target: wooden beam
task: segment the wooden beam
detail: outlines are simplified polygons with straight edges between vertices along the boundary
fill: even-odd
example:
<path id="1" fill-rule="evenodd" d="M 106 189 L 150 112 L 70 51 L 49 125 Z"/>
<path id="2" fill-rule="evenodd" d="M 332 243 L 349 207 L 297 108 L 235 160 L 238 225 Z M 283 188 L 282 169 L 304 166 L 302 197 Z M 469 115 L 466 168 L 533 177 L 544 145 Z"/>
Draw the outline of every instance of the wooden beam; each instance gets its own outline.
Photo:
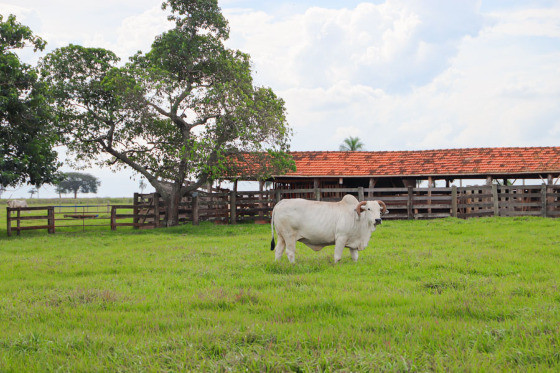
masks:
<path id="1" fill-rule="evenodd" d="M 369 179 L 369 188 L 370 190 L 375 188 L 376 180 L 375 178 L 371 177 Z M 368 193 L 368 198 L 373 198 L 373 193 L 374 192 L 370 191 Z"/>

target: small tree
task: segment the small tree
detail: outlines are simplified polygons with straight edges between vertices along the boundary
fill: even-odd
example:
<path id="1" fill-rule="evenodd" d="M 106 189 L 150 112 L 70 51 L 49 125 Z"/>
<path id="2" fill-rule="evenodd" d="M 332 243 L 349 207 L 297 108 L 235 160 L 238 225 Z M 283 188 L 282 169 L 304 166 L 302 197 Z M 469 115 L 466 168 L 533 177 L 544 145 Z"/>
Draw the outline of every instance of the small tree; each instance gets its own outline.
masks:
<path id="1" fill-rule="evenodd" d="M 96 193 L 100 182 L 95 176 L 88 174 L 73 172 L 65 173 L 62 180 L 56 185 L 56 192 L 60 194 L 74 192 L 74 197 L 76 200 L 78 191 L 82 193 Z"/>
<path id="2" fill-rule="evenodd" d="M 343 144 L 340 145 L 340 151 L 353 151 L 364 150 L 364 145 L 359 138 L 360 137 L 353 137 L 351 136 L 345 139 L 344 138 Z"/>
<path id="3" fill-rule="evenodd" d="M 30 193 L 30 198 L 33 198 L 33 195 L 38 194 L 38 190 L 37 188 L 33 188 L 29 190 L 28 191 L 29 195 Z"/>

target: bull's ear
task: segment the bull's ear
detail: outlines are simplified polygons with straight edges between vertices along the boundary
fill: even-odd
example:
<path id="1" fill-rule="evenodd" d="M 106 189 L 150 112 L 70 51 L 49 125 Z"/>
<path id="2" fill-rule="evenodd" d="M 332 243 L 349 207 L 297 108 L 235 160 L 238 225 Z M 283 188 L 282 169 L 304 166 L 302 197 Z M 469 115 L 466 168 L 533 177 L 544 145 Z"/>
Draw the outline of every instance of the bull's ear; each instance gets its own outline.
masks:
<path id="1" fill-rule="evenodd" d="M 356 208 L 356 212 L 359 216 L 363 210 L 364 205 L 368 202 L 365 201 L 363 201 L 359 203 Z"/>

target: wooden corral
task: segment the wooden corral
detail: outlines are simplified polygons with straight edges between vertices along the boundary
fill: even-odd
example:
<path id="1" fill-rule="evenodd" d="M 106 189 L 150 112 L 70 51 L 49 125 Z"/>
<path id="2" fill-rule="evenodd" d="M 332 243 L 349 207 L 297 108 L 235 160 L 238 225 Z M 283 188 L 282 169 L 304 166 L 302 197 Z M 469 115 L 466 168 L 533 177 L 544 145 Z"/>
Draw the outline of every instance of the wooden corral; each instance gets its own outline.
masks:
<path id="1" fill-rule="evenodd" d="M 180 222 L 197 224 L 201 221 L 212 221 L 218 224 L 235 224 L 241 222 L 269 222 L 274 205 L 280 200 L 286 198 L 302 198 L 323 201 L 338 201 L 346 194 L 351 194 L 360 200 L 382 200 L 387 205 L 389 212 L 384 219 L 429 219 L 450 217 L 467 218 L 490 216 L 527 216 L 560 217 L 560 185 L 543 185 L 528 186 L 487 186 L 436 188 L 325 188 L 252 191 L 207 192 L 199 191 L 181 200 L 179 208 Z M 165 226 L 166 211 L 162 199 L 156 194 L 135 194 L 133 205 L 113 205 L 100 207 L 110 212 L 110 216 L 100 218 L 109 220 L 110 224 L 98 222 L 97 212 L 90 210 L 70 214 L 62 211 L 55 212 L 55 206 L 18 208 L 7 208 L 7 232 L 9 236 L 15 231 L 18 235 L 22 230 L 46 229 L 53 234 L 57 229 L 76 225 L 68 225 L 68 220 L 81 220 L 82 227 L 108 225 L 114 230 L 118 227 L 129 226 L 139 229 L 149 229 Z M 43 220 L 38 225 L 25 225 L 21 223 Z M 44 212 L 44 214 L 25 215 L 25 212 Z M 74 215 L 68 218 L 60 215 Z"/>

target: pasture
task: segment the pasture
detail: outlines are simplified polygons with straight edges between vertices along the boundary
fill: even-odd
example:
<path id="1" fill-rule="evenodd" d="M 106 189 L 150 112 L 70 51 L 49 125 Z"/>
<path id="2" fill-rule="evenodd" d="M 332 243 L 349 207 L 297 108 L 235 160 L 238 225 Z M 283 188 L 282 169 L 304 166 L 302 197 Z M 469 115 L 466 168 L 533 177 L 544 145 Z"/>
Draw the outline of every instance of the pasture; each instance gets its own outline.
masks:
<path id="1" fill-rule="evenodd" d="M 49 235 L 43 231 L 24 232 L 20 237 L 6 238 L 4 208 L 0 217 L 0 371 L 418 371 L 552 371 L 560 368 L 560 220 L 533 218 L 446 219 L 426 221 L 384 221 L 357 263 L 352 262 L 347 249 L 340 264 L 334 266 L 332 246 L 317 253 L 298 243 L 295 265 L 275 261 L 270 248 L 270 226 L 250 225 L 226 226 L 207 224 L 152 230 L 121 229 L 115 232 L 102 228 Z"/>

